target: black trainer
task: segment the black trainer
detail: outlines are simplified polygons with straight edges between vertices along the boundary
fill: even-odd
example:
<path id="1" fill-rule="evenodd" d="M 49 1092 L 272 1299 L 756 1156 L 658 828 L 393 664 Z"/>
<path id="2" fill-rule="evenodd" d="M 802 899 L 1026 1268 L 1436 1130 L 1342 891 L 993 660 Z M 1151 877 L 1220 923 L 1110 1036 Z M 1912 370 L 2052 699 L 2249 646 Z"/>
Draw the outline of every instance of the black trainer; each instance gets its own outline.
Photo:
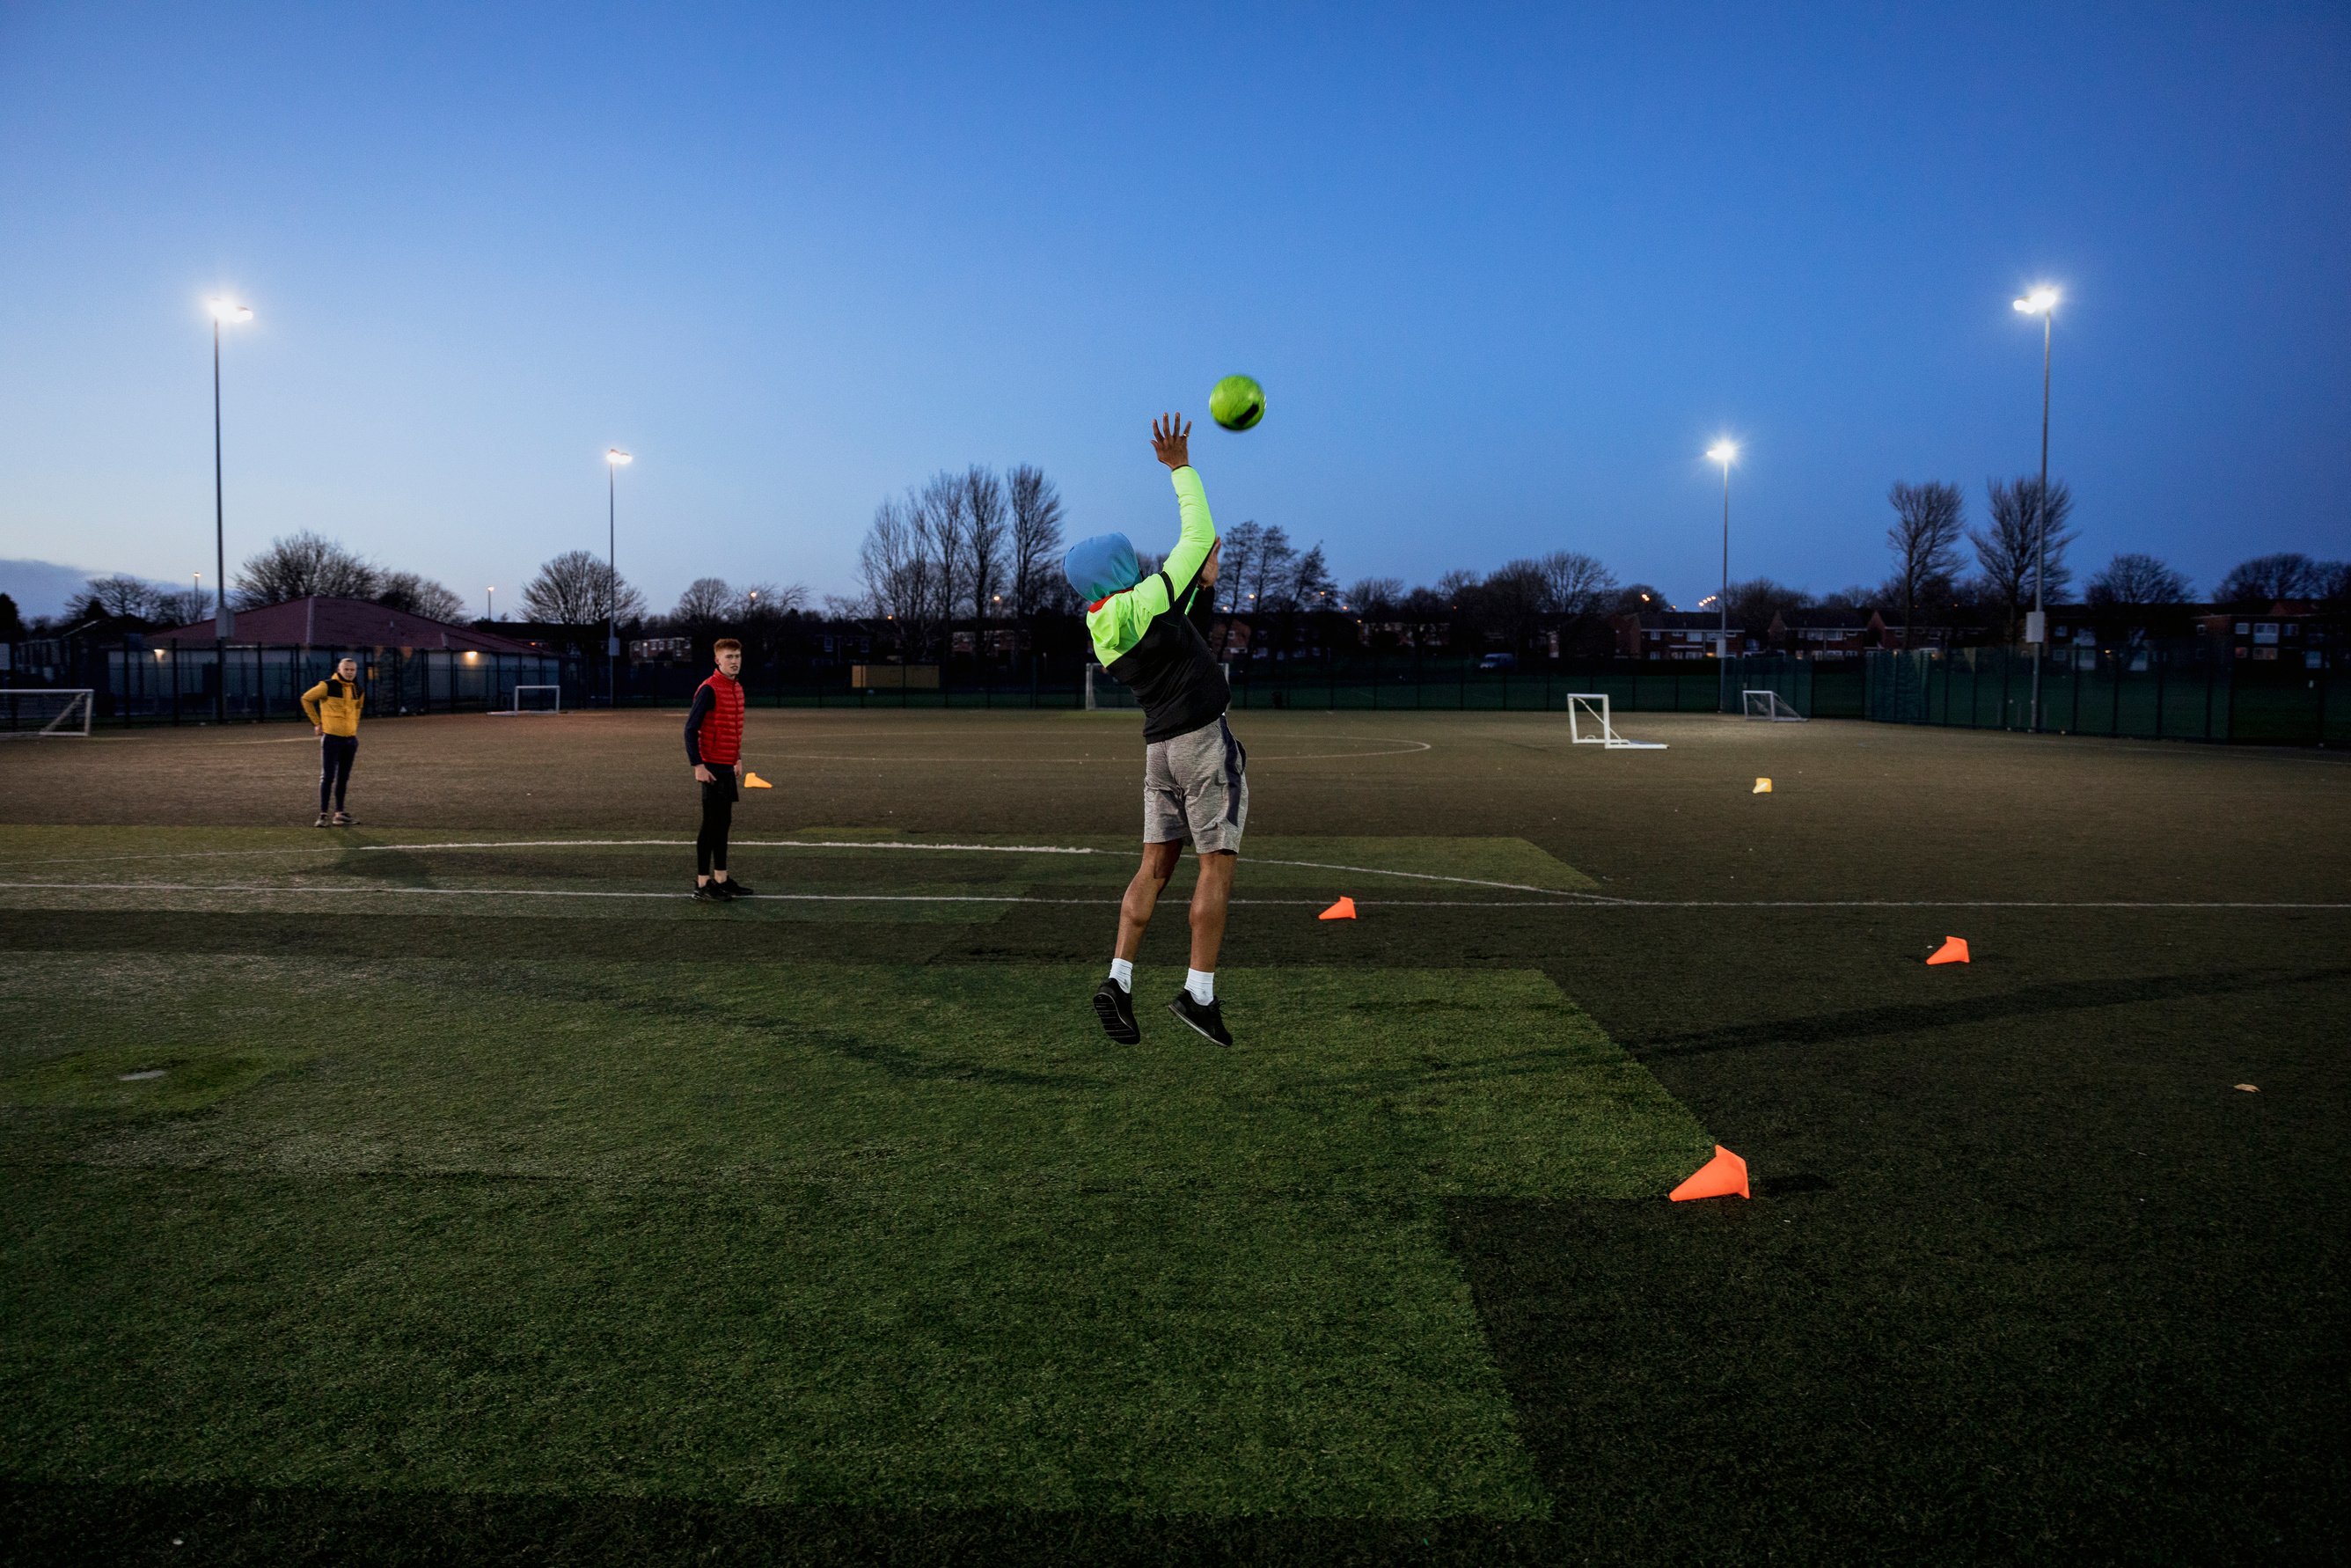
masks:
<path id="1" fill-rule="evenodd" d="M 693 895 L 695 900 L 701 902 L 726 902 L 728 895 L 720 885 L 713 882 L 695 883 Z"/>
<path id="2" fill-rule="evenodd" d="M 722 896 L 729 898 L 744 898 L 755 896 L 755 890 L 737 880 L 731 878 L 724 882 L 714 880 L 712 885 L 719 889 Z"/>
<path id="3" fill-rule="evenodd" d="M 1093 1006 L 1106 1035 L 1113 1040 L 1124 1044 L 1138 1044 L 1142 1036 L 1134 1011 L 1131 991 L 1111 977 L 1105 977 L 1093 997 Z"/>
<path id="4" fill-rule="evenodd" d="M 1180 989 L 1169 1005 L 1170 1013 L 1218 1046 L 1230 1047 L 1235 1043 L 1221 1017 L 1220 1002 L 1215 1000 L 1203 1004 L 1195 1000 L 1187 989 Z"/>

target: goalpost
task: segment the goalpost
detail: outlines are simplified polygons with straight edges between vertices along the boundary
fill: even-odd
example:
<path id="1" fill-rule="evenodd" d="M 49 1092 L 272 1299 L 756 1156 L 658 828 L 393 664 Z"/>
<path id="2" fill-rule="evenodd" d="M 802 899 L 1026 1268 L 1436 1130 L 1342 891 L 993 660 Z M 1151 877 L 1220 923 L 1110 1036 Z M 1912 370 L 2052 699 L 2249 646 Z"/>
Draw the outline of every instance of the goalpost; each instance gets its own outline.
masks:
<path id="1" fill-rule="evenodd" d="M 1610 699 L 1605 693 L 1570 693 L 1567 697 L 1572 743 L 1576 744 L 1595 744 L 1609 749 L 1667 749 L 1667 744 L 1627 739 L 1615 732 L 1611 722 Z"/>
<path id="2" fill-rule="evenodd" d="M 494 707 L 489 710 L 493 716 L 532 714 L 560 714 L 560 686 L 554 685 L 517 685 L 512 690 L 512 707 Z"/>
<path id="3" fill-rule="evenodd" d="M 0 737 L 89 737 L 94 708 L 94 688 L 0 688 Z"/>
<path id="4" fill-rule="evenodd" d="M 1085 679 L 1084 707 L 1087 712 L 1106 709 L 1133 709 L 1139 706 L 1133 690 L 1116 678 L 1109 675 L 1102 665 L 1090 662 L 1087 666 Z"/>
<path id="5" fill-rule="evenodd" d="M 1806 716 L 1796 710 L 1774 691 L 1747 689 L 1742 691 L 1743 716 L 1749 720 L 1766 720 L 1777 722 L 1806 722 Z"/>

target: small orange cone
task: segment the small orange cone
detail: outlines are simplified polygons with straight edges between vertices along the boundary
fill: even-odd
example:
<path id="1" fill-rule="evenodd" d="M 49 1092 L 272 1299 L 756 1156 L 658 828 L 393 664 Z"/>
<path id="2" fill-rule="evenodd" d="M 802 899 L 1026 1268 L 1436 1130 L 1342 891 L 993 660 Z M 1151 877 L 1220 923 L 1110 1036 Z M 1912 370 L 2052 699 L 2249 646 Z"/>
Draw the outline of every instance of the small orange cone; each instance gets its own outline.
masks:
<path id="1" fill-rule="evenodd" d="M 1760 777 L 1756 780 L 1751 792 L 1755 794 L 1763 794 L 1772 792 L 1772 784 L 1771 779 Z"/>
<path id="2" fill-rule="evenodd" d="M 1747 1199 L 1750 1195 L 1747 1164 L 1742 1158 L 1717 1144 L 1714 1157 L 1669 1193 L 1669 1201 L 1680 1202 L 1709 1197 L 1737 1196 Z"/>
<path id="3" fill-rule="evenodd" d="M 1966 939 L 1957 936 L 1947 936 L 1942 946 L 1925 961 L 1930 966 L 1948 964 L 1966 964 L 1970 962 L 1969 946 Z"/>
<path id="4" fill-rule="evenodd" d="M 1342 895 L 1337 902 L 1321 913 L 1318 918 L 1324 921 L 1340 920 L 1353 920 L 1358 917 L 1352 896 Z"/>
<path id="5" fill-rule="evenodd" d="M 754 771 L 747 771 L 744 780 L 744 787 L 749 789 L 773 789 L 772 784 L 761 778 Z"/>

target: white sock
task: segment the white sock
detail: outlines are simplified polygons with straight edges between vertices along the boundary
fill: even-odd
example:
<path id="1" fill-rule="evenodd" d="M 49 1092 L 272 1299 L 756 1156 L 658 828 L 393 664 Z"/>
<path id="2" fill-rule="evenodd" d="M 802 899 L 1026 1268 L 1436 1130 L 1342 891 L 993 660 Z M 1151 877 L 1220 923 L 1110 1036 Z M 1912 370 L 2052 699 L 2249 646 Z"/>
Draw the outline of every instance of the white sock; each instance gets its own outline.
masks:
<path id="1" fill-rule="evenodd" d="M 1214 980 L 1213 972 L 1187 968 L 1186 988 L 1195 1001 L 1205 1006 L 1214 1001 Z"/>
<path id="2" fill-rule="evenodd" d="M 1110 964 L 1110 977 L 1116 981 L 1123 989 L 1132 991 L 1133 961 L 1114 957 Z"/>

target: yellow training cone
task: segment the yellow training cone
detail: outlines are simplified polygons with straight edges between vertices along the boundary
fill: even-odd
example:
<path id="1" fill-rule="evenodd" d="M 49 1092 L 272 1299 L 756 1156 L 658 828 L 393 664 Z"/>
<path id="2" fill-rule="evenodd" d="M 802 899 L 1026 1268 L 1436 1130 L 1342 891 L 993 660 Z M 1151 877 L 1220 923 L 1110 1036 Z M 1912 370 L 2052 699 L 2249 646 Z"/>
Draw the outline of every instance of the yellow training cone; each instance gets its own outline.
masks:
<path id="1" fill-rule="evenodd" d="M 1758 778 L 1755 781 L 1752 793 L 1758 794 L 1772 793 L 1772 784 L 1770 778 Z"/>
<path id="2" fill-rule="evenodd" d="M 744 780 L 744 787 L 747 789 L 773 789 L 772 784 L 761 778 L 754 771 L 747 771 Z"/>

